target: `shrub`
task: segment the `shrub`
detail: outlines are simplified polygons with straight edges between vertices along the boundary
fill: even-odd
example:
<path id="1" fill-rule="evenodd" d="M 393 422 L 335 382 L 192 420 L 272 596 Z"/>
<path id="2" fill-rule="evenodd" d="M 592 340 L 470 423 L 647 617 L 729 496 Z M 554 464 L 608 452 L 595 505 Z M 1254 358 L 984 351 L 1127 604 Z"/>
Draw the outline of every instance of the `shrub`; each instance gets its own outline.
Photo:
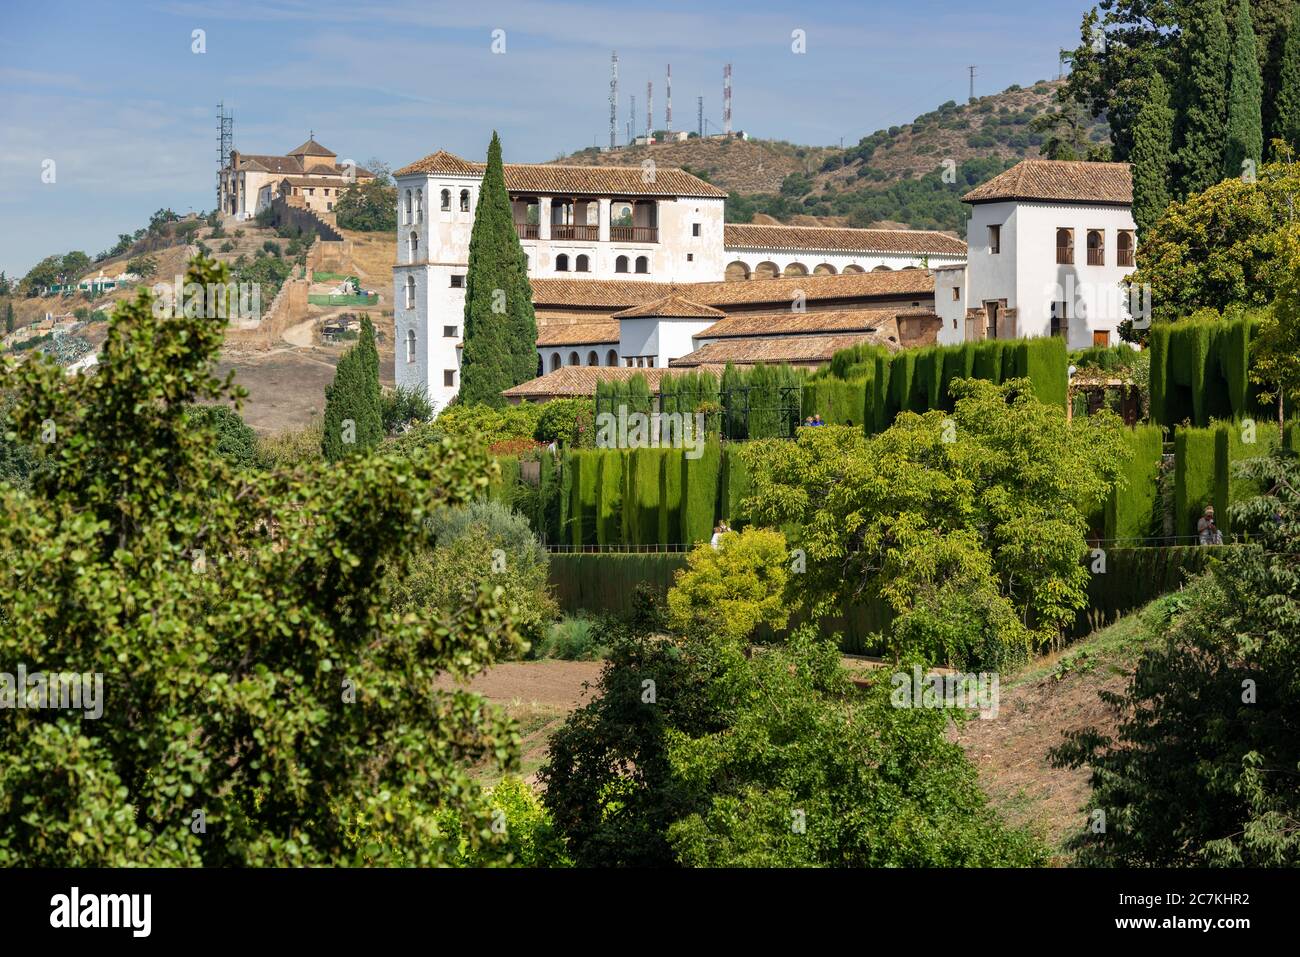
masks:
<path id="1" fill-rule="evenodd" d="M 569 660 L 593 660 L 601 658 L 608 652 L 602 642 L 601 634 L 596 622 L 583 616 L 566 617 L 547 626 L 545 636 L 536 651 L 536 657 Z"/>
<path id="2" fill-rule="evenodd" d="M 426 422 L 433 418 L 433 408 L 426 391 L 418 387 L 408 387 L 400 385 L 391 390 L 385 389 L 381 396 L 381 417 L 383 430 L 388 436 L 404 430 L 415 423 Z"/>
<path id="3" fill-rule="evenodd" d="M 723 535 L 717 548 L 707 543 L 698 546 L 689 553 L 687 568 L 679 571 L 667 597 L 670 625 L 682 632 L 704 629 L 709 633 L 739 640 L 748 638 L 761 624 L 780 629 L 787 623 L 790 607 L 785 587 L 789 572 L 785 535 L 773 530 L 754 528 Z"/>
<path id="4" fill-rule="evenodd" d="M 243 469 L 254 468 L 259 462 L 257 435 L 243 420 L 235 410 L 227 406 L 194 406 L 189 413 L 190 421 L 195 428 L 208 432 L 215 438 L 214 449 L 216 453 L 236 468 Z"/>

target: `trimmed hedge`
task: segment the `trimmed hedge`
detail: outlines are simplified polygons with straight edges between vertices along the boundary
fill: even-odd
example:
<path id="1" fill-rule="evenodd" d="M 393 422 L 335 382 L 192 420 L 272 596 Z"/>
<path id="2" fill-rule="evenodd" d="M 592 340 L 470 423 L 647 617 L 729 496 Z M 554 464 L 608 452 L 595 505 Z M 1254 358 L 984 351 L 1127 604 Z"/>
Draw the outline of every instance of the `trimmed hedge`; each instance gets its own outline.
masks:
<path id="1" fill-rule="evenodd" d="M 803 386 L 801 412 L 803 420 L 818 413 L 826 424 L 863 426 L 869 422 L 869 404 L 873 389 L 872 378 L 867 376 L 851 381 L 844 381 L 837 379 L 826 379 L 808 382 Z"/>
<path id="2" fill-rule="evenodd" d="M 563 611 L 570 613 L 581 611 L 625 614 L 632 610 L 637 584 L 647 583 L 661 599 L 665 597 L 677 570 L 686 566 L 686 553 L 555 553 L 550 556 L 548 575 L 555 599 Z"/>
<path id="3" fill-rule="evenodd" d="M 739 531 L 748 522 L 742 506 L 743 500 L 750 492 L 752 480 L 749 468 L 738 453 L 734 446 L 729 446 L 724 453 L 721 486 L 721 518 L 726 519 L 733 529 Z"/>
<path id="4" fill-rule="evenodd" d="M 1107 540 L 1141 540 L 1160 533 L 1161 517 L 1159 513 L 1160 501 L 1158 481 L 1163 450 L 1163 431 L 1160 427 L 1147 425 L 1125 430 L 1124 436 L 1133 454 L 1123 471 L 1124 484 L 1122 490 L 1118 487 L 1112 490 L 1105 507 L 1104 536 Z"/>
<path id="5" fill-rule="evenodd" d="M 597 486 L 596 544 L 603 546 L 607 545 L 622 544 L 622 528 L 623 478 L 626 455 L 618 450 L 598 455 Z"/>
<path id="6" fill-rule="evenodd" d="M 663 544 L 673 544 L 681 542 L 682 467 L 681 462 L 684 455 L 680 449 L 659 449 L 659 507 L 657 515 L 658 534 L 657 542 Z"/>
<path id="7" fill-rule="evenodd" d="M 1108 625 L 1124 615 L 1142 607 L 1160 596 L 1180 589 L 1190 576 L 1204 572 L 1211 560 L 1224 553 L 1224 547 L 1190 546 L 1159 547 L 1109 548 L 1105 551 L 1106 574 L 1091 574 L 1088 587 L 1089 607 L 1078 616 L 1070 633 L 1072 637 L 1078 637 Z M 1090 568 L 1092 561 L 1090 556 L 1085 562 Z"/>
<path id="8" fill-rule="evenodd" d="M 1213 502 L 1216 476 L 1216 439 L 1214 430 L 1181 428 L 1175 431 L 1175 536 L 1196 535 L 1196 525 L 1205 507 Z"/>
<path id="9" fill-rule="evenodd" d="M 1236 462 L 1266 455 L 1281 443 L 1281 431 L 1276 423 L 1256 423 L 1254 427 L 1254 442 L 1245 442 L 1249 435 L 1243 425 L 1223 423 L 1215 431 L 1216 447 L 1214 505 L 1217 525 L 1225 534 L 1232 530 L 1232 522 L 1229 510 L 1230 505 L 1262 494 L 1266 491 L 1259 483 L 1235 475 L 1233 466 Z"/>
<path id="10" fill-rule="evenodd" d="M 717 441 L 708 441 L 700 458 L 692 459 L 682 454 L 681 503 L 681 541 L 687 544 L 710 540 L 718 515 L 720 484 L 722 469 L 722 449 Z"/>
<path id="11" fill-rule="evenodd" d="M 1149 330 L 1151 415 L 1154 422 L 1167 426 L 1189 421 L 1194 425 L 1203 427 L 1218 419 L 1235 419 L 1268 413 L 1257 400 L 1258 389 L 1248 381 L 1250 342 L 1258 330 L 1258 320 L 1245 318 L 1234 320 L 1201 320 L 1155 325 Z"/>

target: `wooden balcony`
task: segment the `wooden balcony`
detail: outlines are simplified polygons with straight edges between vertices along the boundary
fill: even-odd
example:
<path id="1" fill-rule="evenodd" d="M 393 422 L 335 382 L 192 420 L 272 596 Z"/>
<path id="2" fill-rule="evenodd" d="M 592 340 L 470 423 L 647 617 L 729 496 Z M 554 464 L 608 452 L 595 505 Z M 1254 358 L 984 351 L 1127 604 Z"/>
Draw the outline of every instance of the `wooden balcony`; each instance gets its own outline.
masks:
<path id="1" fill-rule="evenodd" d="M 1057 264 L 1074 264 L 1074 246 L 1057 245 L 1057 255 L 1056 260 Z"/>
<path id="2" fill-rule="evenodd" d="M 610 240 L 616 242 L 658 242 L 658 227 L 636 226 L 610 226 Z"/>
<path id="3" fill-rule="evenodd" d="M 530 224 L 517 222 L 514 224 L 518 237 L 522 240 L 539 238 L 539 226 L 536 224 Z"/>
<path id="4" fill-rule="evenodd" d="M 551 238 L 562 240 L 585 240 L 594 241 L 598 239 L 599 226 L 593 225 L 574 225 L 552 224 L 551 229 Z"/>
<path id="5" fill-rule="evenodd" d="M 1105 248 L 1091 247 L 1087 251 L 1087 264 L 1091 266 L 1105 266 Z"/>

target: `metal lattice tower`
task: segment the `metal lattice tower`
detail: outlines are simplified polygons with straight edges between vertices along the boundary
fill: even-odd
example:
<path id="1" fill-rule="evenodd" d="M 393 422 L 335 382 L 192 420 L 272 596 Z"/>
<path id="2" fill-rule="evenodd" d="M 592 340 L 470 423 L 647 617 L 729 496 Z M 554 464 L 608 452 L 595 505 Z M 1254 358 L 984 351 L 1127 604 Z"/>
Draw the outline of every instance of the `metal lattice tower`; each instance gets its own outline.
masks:
<path id="1" fill-rule="evenodd" d="M 218 183 L 217 187 L 218 201 L 218 207 L 220 203 L 220 179 L 221 171 L 229 160 L 230 154 L 233 147 L 233 114 L 227 113 L 224 108 L 224 100 L 217 106 L 218 132 Z"/>
<path id="2" fill-rule="evenodd" d="M 628 145 L 632 144 L 634 137 L 634 126 L 637 121 L 636 116 L 636 108 L 635 95 L 630 95 L 630 109 L 628 127 Z"/>
<path id="3" fill-rule="evenodd" d="M 618 56 L 615 50 L 611 56 L 611 73 L 609 99 L 609 146 L 612 151 L 616 146 L 616 131 L 617 127 L 616 114 L 616 108 L 618 85 Z"/>
<path id="4" fill-rule="evenodd" d="M 652 134 L 653 130 L 653 90 L 652 81 L 647 81 L 647 115 L 646 136 L 648 141 Z"/>
<path id="5" fill-rule="evenodd" d="M 697 114 L 698 136 L 703 139 L 704 133 L 703 102 L 703 96 L 697 96 Z"/>
<path id="6" fill-rule="evenodd" d="M 974 91 L 975 87 L 975 80 L 977 68 L 974 64 L 968 67 L 969 73 L 969 100 L 972 101 L 975 99 L 975 95 Z"/>
<path id="7" fill-rule="evenodd" d="M 723 95 L 723 112 L 724 134 L 730 136 L 732 129 L 732 65 L 729 63 L 724 66 Z"/>
<path id="8" fill-rule="evenodd" d="M 671 135 L 672 129 L 672 110 L 671 87 L 671 65 L 667 64 L 666 91 L 666 133 Z"/>

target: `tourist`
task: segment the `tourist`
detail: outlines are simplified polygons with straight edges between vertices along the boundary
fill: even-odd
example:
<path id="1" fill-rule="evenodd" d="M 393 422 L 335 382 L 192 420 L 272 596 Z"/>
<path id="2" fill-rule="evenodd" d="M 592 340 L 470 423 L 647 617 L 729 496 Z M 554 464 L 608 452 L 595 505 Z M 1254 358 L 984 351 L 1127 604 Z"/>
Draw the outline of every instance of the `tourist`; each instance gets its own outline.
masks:
<path id="1" fill-rule="evenodd" d="M 1222 535 L 1215 522 L 1215 513 L 1212 506 L 1207 506 L 1197 524 L 1197 529 L 1199 544 L 1204 545 L 1223 545 Z"/>

